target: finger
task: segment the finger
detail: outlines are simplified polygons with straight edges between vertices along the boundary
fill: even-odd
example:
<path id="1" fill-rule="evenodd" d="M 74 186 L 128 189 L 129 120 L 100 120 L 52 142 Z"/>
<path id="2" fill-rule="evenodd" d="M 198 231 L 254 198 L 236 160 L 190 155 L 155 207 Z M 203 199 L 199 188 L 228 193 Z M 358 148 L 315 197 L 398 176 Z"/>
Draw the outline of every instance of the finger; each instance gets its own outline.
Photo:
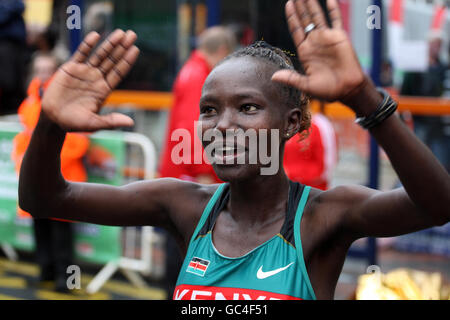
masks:
<path id="1" fill-rule="evenodd" d="M 120 61 L 126 51 L 125 47 L 118 45 L 114 50 L 111 55 L 110 55 L 105 59 L 104 60 L 99 67 L 100 71 L 102 72 L 105 77 L 115 65 Z"/>
<path id="2" fill-rule="evenodd" d="M 134 121 L 130 117 L 120 113 L 109 113 L 111 114 L 101 115 L 100 117 L 104 125 L 103 129 L 104 128 L 110 128 L 125 127 L 123 126 L 129 127 L 134 125 Z"/>
<path id="3" fill-rule="evenodd" d="M 295 71 L 291 70 L 288 70 L 284 69 L 286 70 L 281 70 L 274 73 L 271 80 L 277 82 L 296 88 L 304 93 L 309 93 L 309 81 L 308 76 L 302 75 Z"/>
<path id="4" fill-rule="evenodd" d="M 106 58 L 110 55 L 117 45 L 119 45 L 123 38 L 125 34 L 123 30 L 118 29 L 108 36 L 108 37 L 95 51 L 91 56 L 88 61 L 89 64 L 97 68 L 104 60 Z"/>
<path id="5" fill-rule="evenodd" d="M 306 0 L 306 5 L 311 18 L 316 27 L 316 29 L 322 29 L 327 28 L 327 26 L 326 19 L 321 7 L 317 1 L 318 0 Z"/>
<path id="6" fill-rule="evenodd" d="M 139 49 L 135 46 L 131 46 L 133 47 L 129 48 L 121 60 L 117 64 L 113 66 L 111 71 L 106 75 L 106 80 L 108 84 L 111 88 L 115 88 L 120 82 L 128 73 L 136 61 L 139 54 Z"/>
<path id="7" fill-rule="evenodd" d="M 285 12 L 289 29 L 295 45 L 297 49 L 303 41 L 304 41 L 305 37 L 304 29 L 301 24 L 298 16 L 295 9 L 294 2 L 291 0 L 286 3 L 285 10 Z"/>
<path id="8" fill-rule="evenodd" d="M 89 124 L 87 127 L 83 127 L 82 130 L 91 132 L 99 130 L 110 129 L 121 127 L 129 127 L 134 125 L 134 121 L 129 117 L 123 114 L 119 113 L 109 113 L 111 114 L 101 115 L 94 114 L 89 120 Z"/>
<path id="9" fill-rule="evenodd" d="M 299 16 L 299 20 L 303 28 L 305 28 L 312 23 L 312 20 L 309 13 L 307 8 L 305 5 L 305 0 L 296 0 L 294 1 L 294 5 L 298 18 Z"/>
<path id="10" fill-rule="evenodd" d="M 84 39 L 77 49 L 77 51 L 73 54 L 72 59 L 74 61 L 78 63 L 82 63 L 86 61 L 90 54 L 92 50 L 98 42 L 100 38 L 100 35 L 96 32 L 90 32 Z"/>
<path id="11" fill-rule="evenodd" d="M 122 40 L 121 44 L 117 46 L 113 51 L 102 63 L 99 68 L 106 76 L 110 72 L 113 67 L 121 60 L 128 49 L 136 42 L 137 36 L 133 31 L 127 31 L 124 38 Z"/>
<path id="12" fill-rule="evenodd" d="M 328 0 L 327 2 L 327 6 L 331 22 L 333 28 L 338 29 L 342 29 L 343 27 L 342 19 L 338 2 L 337 0 Z"/>

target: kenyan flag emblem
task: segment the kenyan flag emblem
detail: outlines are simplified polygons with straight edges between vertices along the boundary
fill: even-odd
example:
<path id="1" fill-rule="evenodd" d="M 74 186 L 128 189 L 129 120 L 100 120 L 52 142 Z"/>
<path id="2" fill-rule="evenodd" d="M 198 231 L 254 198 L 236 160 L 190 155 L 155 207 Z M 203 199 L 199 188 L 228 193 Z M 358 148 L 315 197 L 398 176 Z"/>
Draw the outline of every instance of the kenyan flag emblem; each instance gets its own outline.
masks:
<path id="1" fill-rule="evenodd" d="M 210 261 L 195 257 L 193 257 L 189 264 L 187 269 L 186 272 L 192 273 L 199 276 L 203 277 L 205 274 L 208 267 L 210 263 Z"/>

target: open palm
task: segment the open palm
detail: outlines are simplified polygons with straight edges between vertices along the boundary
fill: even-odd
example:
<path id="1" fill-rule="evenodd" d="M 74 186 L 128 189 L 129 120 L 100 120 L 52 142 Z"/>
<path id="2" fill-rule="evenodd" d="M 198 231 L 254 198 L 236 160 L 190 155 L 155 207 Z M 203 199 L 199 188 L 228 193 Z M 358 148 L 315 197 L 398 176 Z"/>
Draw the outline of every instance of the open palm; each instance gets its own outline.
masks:
<path id="1" fill-rule="evenodd" d="M 53 78 L 43 97 L 42 108 L 48 117 L 66 131 L 93 131 L 133 125 L 132 119 L 120 113 L 112 113 L 104 116 L 98 114 L 106 98 L 128 72 L 137 59 L 139 51 L 134 44 L 137 38 L 135 33 L 131 31 L 125 32 L 121 30 L 116 30 L 91 54 L 100 37 L 96 32 L 87 35 L 72 58 L 58 69 Z"/>
<path id="2" fill-rule="evenodd" d="M 285 70 L 276 72 L 272 79 L 297 88 L 312 97 L 328 101 L 343 100 L 364 83 L 365 77 L 350 41 L 342 27 L 342 22 L 337 2 L 336 0 L 328 0 L 328 8 L 333 28 L 329 28 L 321 8 L 316 0 L 300 0 L 294 1 L 290 0 L 286 5 L 286 15 L 291 34 L 297 49 L 299 59 L 305 71 L 305 75 L 295 71 Z M 305 28 L 313 23 L 315 27 L 313 31 L 305 34 Z"/>

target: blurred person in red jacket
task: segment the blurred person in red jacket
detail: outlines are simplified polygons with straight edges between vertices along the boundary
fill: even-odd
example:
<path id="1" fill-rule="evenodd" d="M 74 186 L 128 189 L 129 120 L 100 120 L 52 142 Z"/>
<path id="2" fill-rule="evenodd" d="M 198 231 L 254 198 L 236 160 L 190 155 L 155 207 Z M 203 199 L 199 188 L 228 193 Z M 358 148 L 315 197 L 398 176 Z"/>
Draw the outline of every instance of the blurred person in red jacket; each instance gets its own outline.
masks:
<path id="1" fill-rule="evenodd" d="M 338 157 L 337 150 L 337 138 L 333 126 L 326 116 L 321 113 L 317 113 L 312 116 L 312 120 L 310 132 L 306 138 L 302 139 L 302 135 L 298 134 L 289 140 L 285 145 L 284 166 L 287 175 L 291 180 L 300 182 L 322 190 L 327 190 L 330 186 L 332 172 L 336 165 Z"/>
<path id="2" fill-rule="evenodd" d="M 55 281 L 55 290 L 64 292 L 68 290 L 66 285 L 67 267 L 72 264 L 73 254 L 73 237 L 72 224 L 66 221 L 51 219 L 34 219 L 33 224 L 36 249 L 36 259 L 40 267 L 40 281 Z M 21 163 L 30 141 L 34 129 L 37 124 L 41 110 L 41 98 L 50 81 L 52 76 L 60 64 L 57 58 L 50 54 L 37 52 L 32 63 L 32 80 L 29 85 L 26 98 L 18 109 L 19 118 L 24 127 L 24 131 L 20 132 L 14 139 L 14 146 L 11 158 L 15 161 L 17 173 L 19 172 Z M 86 171 L 82 162 L 82 158 L 88 150 L 89 140 L 87 136 L 79 133 L 69 133 L 66 137 L 61 154 L 61 171 L 65 179 L 76 182 L 85 182 L 87 178 Z M 18 215 L 23 216 L 29 216 L 28 213 L 18 208 Z"/>
<path id="3" fill-rule="evenodd" d="M 203 161 L 199 164 L 194 164 L 195 156 L 203 158 L 203 149 L 194 123 L 199 119 L 200 111 L 199 106 L 203 84 L 214 66 L 234 50 L 237 43 L 234 33 L 226 27 L 217 26 L 206 29 L 199 35 L 197 46 L 179 72 L 173 87 L 174 103 L 170 112 L 165 144 L 164 143 L 159 170 L 160 177 L 170 177 L 207 184 L 221 182 L 214 172 L 212 165 Z M 179 271 L 182 264 L 182 259 L 175 241 L 167 233 L 166 246 L 166 263 L 165 278 L 167 296 L 172 297 Z M 175 164 L 172 158 L 173 148 L 181 142 L 172 140 L 172 133 L 177 129 L 185 129 L 189 133 L 190 141 L 190 154 L 186 156 L 190 159 L 190 163 Z M 201 146 L 196 148 L 195 144 Z"/>

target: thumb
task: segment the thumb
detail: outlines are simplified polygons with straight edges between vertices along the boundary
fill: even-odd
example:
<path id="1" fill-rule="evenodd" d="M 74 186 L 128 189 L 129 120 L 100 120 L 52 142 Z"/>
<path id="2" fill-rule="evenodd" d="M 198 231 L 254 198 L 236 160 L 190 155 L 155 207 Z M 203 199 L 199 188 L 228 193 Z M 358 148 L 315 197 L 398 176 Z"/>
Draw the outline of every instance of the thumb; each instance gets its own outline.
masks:
<path id="1" fill-rule="evenodd" d="M 302 75 L 296 71 L 292 70 L 288 70 L 284 69 L 286 70 L 281 70 L 274 73 L 271 79 L 273 81 L 277 82 L 296 88 L 301 91 L 307 93 L 308 93 L 309 85 L 308 77 L 304 75 Z"/>
<path id="2" fill-rule="evenodd" d="M 130 117 L 120 113 L 112 113 L 108 114 L 99 116 L 99 121 L 97 122 L 98 126 L 99 127 L 95 129 L 112 129 L 120 127 L 130 127 L 134 125 L 134 122 Z"/>

